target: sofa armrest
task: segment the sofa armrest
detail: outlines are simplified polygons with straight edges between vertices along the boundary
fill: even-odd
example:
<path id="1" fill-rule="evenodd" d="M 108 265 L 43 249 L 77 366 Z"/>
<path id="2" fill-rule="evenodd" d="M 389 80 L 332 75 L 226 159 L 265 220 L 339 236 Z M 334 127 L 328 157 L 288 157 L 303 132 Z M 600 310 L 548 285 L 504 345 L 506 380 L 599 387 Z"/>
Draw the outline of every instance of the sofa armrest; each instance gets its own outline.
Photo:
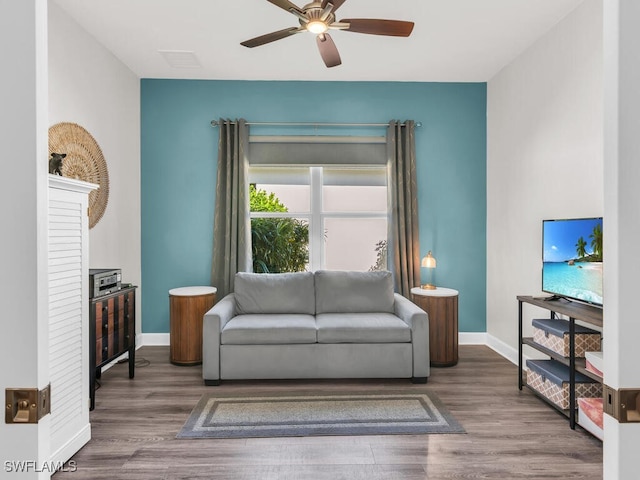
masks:
<path id="1" fill-rule="evenodd" d="M 236 305 L 234 293 L 230 293 L 223 298 L 210 309 L 203 317 L 203 343 L 202 347 L 203 357 L 203 362 L 202 373 L 204 381 L 219 381 L 220 377 L 220 346 L 221 332 L 227 322 L 236 315 Z"/>
<path id="2" fill-rule="evenodd" d="M 394 311 L 397 316 L 410 326 L 412 334 L 413 364 L 413 377 L 428 377 L 430 373 L 429 340 L 429 321 L 427 313 L 408 299 L 397 293 L 395 293 Z"/>

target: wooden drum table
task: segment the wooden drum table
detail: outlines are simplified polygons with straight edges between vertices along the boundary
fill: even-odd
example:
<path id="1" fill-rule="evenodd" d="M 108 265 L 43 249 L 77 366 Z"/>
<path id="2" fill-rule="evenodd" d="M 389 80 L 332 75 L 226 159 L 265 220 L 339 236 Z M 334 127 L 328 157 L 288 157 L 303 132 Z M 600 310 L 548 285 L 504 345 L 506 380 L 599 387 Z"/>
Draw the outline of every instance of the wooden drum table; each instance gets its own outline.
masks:
<path id="1" fill-rule="evenodd" d="M 170 308 L 170 362 L 176 365 L 197 365 L 202 363 L 202 341 L 203 315 L 215 304 L 217 288 L 207 286 L 193 286 L 191 287 L 182 287 L 169 290 Z"/>
<path id="2" fill-rule="evenodd" d="M 445 367 L 457 365 L 458 359 L 458 291 L 450 288 L 423 289 L 415 286 L 411 291 L 415 303 L 429 314 L 429 331 L 430 365 L 437 367 Z"/>

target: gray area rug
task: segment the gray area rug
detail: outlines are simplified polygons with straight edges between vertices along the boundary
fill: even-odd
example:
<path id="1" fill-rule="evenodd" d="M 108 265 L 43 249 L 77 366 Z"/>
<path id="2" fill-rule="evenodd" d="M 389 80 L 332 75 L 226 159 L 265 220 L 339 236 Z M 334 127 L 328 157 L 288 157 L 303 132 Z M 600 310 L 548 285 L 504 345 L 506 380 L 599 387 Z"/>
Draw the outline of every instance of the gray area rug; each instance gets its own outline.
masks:
<path id="1" fill-rule="evenodd" d="M 248 397 L 228 396 L 208 393 L 203 395 L 176 438 L 226 438 L 337 435 L 367 435 L 465 433 L 462 427 L 445 408 L 433 392 L 412 390 L 391 392 L 318 394 L 273 394 Z"/>

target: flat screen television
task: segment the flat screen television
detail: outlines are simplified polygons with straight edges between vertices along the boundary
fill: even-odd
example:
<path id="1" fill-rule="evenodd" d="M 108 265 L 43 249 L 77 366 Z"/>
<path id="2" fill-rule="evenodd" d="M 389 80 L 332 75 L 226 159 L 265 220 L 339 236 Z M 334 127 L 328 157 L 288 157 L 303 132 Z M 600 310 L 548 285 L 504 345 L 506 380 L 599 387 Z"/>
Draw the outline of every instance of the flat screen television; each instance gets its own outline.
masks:
<path id="1" fill-rule="evenodd" d="M 542 290 L 553 295 L 581 301 L 597 305 L 603 305 L 603 289 L 602 220 L 601 216 L 593 218 L 543 220 L 543 251 Z"/>

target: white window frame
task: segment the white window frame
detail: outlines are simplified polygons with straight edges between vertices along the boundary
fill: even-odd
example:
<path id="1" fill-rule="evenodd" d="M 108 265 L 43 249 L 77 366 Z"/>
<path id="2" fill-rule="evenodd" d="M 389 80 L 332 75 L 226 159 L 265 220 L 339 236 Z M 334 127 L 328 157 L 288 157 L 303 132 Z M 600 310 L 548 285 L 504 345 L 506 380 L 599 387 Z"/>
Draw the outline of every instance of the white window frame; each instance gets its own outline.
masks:
<path id="1" fill-rule="evenodd" d="M 306 220 L 309 226 L 309 271 L 324 269 L 326 265 L 324 242 L 325 220 L 330 218 L 347 219 L 367 219 L 378 218 L 388 221 L 389 215 L 388 210 L 383 212 L 369 212 L 363 211 L 355 212 L 323 212 L 323 168 L 340 169 L 378 169 L 387 171 L 384 165 L 331 165 L 323 166 L 311 165 L 296 165 L 296 167 L 309 168 L 310 206 L 310 211 L 306 212 L 250 212 L 249 219 L 249 230 L 251 227 L 250 222 L 252 218 L 292 218 Z M 261 165 L 262 168 L 266 167 L 275 169 L 283 167 L 278 165 Z"/>

